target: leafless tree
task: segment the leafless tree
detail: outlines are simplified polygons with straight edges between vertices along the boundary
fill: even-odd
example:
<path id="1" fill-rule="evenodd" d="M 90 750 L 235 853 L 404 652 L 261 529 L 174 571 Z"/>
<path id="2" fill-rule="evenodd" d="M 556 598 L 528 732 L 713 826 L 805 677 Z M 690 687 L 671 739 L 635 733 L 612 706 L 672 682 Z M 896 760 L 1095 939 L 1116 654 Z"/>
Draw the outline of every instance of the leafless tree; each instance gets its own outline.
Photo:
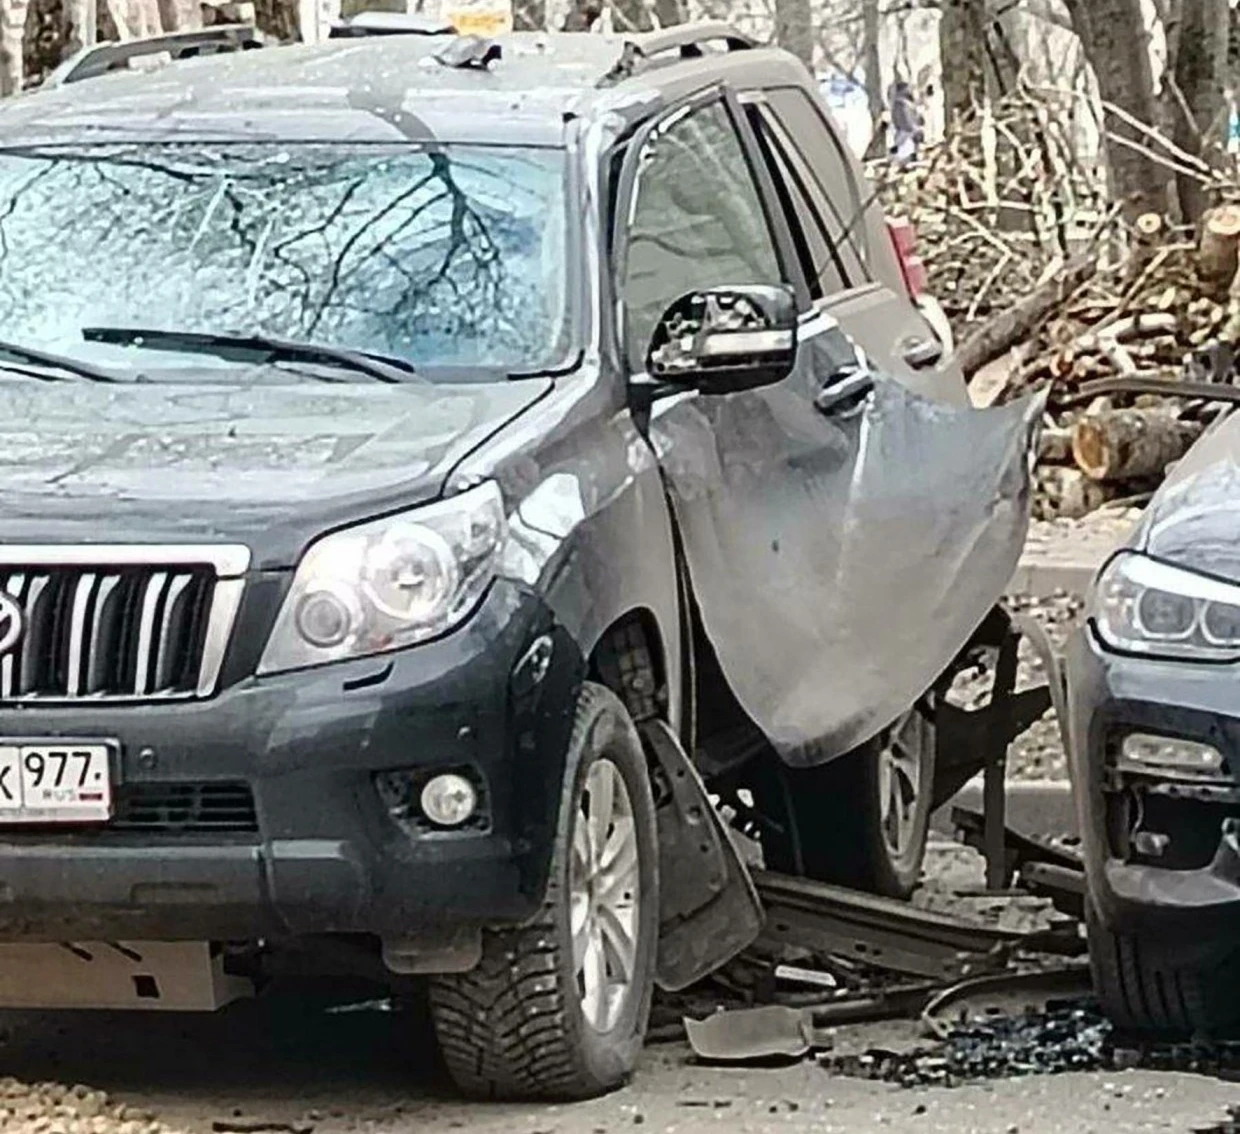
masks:
<path id="1" fill-rule="evenodd" d="M 1224 96 L 1228 78 L 1228 58 L 1230 15 L 1228 0 L 1179 0 L 1178 11 L 1172 8 L 1171 18 L 1177 17 L 1174 34 L 1169 36 L 1169 73 L 1164 82 L 1174 142 L 1184 151 L 1205 156 L 1213 152 L 1212 144 L 1220 141 L 1224 122 Z M 1182 175 L 1177 178 L 1179 205 L 1185 220 L 1197 221 L 1209 203 L 1198 179 Z"/>

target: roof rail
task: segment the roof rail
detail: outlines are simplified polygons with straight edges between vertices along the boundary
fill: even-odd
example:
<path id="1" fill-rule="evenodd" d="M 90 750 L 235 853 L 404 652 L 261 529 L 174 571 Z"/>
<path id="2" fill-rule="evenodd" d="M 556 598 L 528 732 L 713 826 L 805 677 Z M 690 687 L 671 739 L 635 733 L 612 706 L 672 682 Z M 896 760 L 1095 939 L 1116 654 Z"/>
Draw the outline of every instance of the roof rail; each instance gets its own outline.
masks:
<path id="1" fill-rule="evenodd" d="M 676 25 L 655 31 L 625 35 L 626 41 L 635 45 L 643 58 L 648 59 L 672 51 L 678 51 L 683 59 L 702 56 L 702 45 L 710 43 L 724 43 L 730 51 L 750 49 L 757 46 L 757 41 L 725 22 L 699 22 Z"/>
<path id="2" fill-rule="evenodd" d="M 265 41 L 254 24 L 215 24 L 201 29 L 174 32 L 148 38 L 106 42 L 85 48 L 63 62 L 49 74 L 43 86 L 58 86 L 91 78 L 128 67 L 137 59 L 165 54 L 176 60 L 204 55 L 265 47 Z"/>
<path id="3" fill-rule="evenodd" d="M 728 51 L 745 50 L 759 46 L 755 40 L 728 24 L 720 22 L 703 22 L 678 25 L 652 32 L 627 34 L 623 38 L 623 46 L 620 58 L 607 74 L 600 80 L 598 86 L 608 86 L 633 76 L 654 62 L 660 56 L 676 51 L 681 59 L 701 57 L 704 53 L 703 46 L 710 43 L 723 43 Z"/>

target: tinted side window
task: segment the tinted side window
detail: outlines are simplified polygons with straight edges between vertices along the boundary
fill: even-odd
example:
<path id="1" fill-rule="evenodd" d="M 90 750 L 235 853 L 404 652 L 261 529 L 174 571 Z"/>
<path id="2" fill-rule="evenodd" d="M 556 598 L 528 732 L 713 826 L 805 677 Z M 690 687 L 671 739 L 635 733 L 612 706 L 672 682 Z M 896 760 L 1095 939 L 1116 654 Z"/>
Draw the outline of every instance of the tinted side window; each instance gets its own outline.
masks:
<path id="1" fill-rule="evenodd" d="M 748 107 L 749 117 L 756 133 L 784 212 L 811 299 L 816 300 L 848 288 L 850 283 L 821 212 L 812 204 L 805 170 L 790 158 L 787 141 L 773 125 L 768 108 L 755 105 Z"/>
<path id="2" fill-rule="evenodd" d="M 766 97 L 778 118 L 811 171 L 828 221 L 847 265 L 849 259 L 854 258 L 862 266 L 866 258 L 864 221 L 861 214 L 865 202 L 851 171 L 850 164 L 841 144 L 807 93 L 799 88 L 780 88 L 766 92 Z"/>
<path id="3" fill-rule="evenodd" d="M 723 103 L 713 103 L 678 119 L 653 138 L 642 155 L 630 220 L 627 254 L 620 293 L 626 307 L 627 348 L 631 366 L 639 371 L 644 365 L 644 354 L 657 321 L 674 301 L 693 289 L 730 284 L 779 284 L 784 279 L 771 231 L 739 137 Z"/>

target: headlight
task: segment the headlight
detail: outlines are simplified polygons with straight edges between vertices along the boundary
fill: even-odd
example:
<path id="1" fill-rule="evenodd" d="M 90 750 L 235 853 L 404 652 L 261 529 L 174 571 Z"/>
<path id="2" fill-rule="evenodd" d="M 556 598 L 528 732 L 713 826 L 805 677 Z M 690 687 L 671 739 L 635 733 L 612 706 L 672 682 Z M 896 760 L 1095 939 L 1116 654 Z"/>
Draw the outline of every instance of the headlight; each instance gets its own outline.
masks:
<path id="1" fill-rule="evenodd" d="M 496 484 L 489 482 L 453 498 L 329 535 L 311 546 L 300 563 L 258 668 L 261 675 L 402 648 L 439 635 L 463 621 L 489 584 L 507 531 L 501 495 Z"/>
<path id="2" fill-rule="evenodd" d="M 1095 590 L 1092 615 L 1100 638 L 1114 649 L 1160 657 L 1224 661 L 1240 660 L 1240 587 L 1133 553 L 1123 553 L 1111 561 L 1102 573 Z"/>

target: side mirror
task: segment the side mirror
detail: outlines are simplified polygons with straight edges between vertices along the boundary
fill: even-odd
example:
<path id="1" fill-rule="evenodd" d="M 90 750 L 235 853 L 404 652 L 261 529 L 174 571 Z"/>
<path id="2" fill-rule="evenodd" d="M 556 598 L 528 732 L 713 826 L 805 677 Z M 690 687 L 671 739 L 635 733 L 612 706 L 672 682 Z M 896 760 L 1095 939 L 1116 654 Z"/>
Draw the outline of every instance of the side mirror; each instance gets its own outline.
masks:
<path id="1" fill-rule="evenodd" d="M 726 393 L 773 384 L 790 374 L 795 363 L 798 343 L 798 313 L 792 289 L 780 286 L 739 286 L 717 287 L 688 293 L 673 303 L 656 325 L 646 357 L 647 375 L 656 382 L 695 387 L 706 393 Z"/>

